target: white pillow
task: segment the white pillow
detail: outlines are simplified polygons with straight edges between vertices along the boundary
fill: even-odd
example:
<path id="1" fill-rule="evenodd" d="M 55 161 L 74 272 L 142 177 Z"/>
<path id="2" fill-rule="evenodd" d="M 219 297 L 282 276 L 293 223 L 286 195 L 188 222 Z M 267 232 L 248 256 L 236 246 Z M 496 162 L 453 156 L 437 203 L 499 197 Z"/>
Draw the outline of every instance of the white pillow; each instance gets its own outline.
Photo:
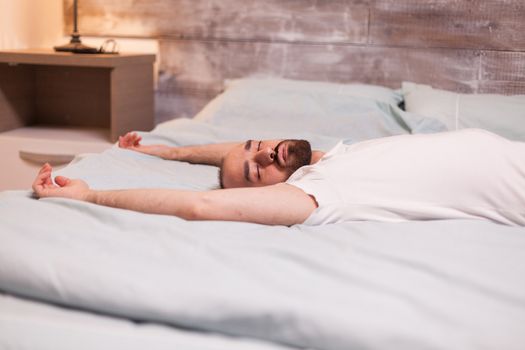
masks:
<path id="1" fill-rule="evenodd" d="M 221 127 L 233 127 L 247 132 L 254 129 L 272 132 L 275 138 L 280 135 L 286 138 L 294 137 L 310 139 L 305 133 L 354 141 L 406 133 L 411 131 L 412 124 L 395 109 L 402 98 L 400 92 L 385 87 L 359 84 L 344 84 L 310 81 L 303 81 L 274 78 L 246 78 L 227 82 L 225 91 L 216 97 L 195 116 L 195 120 Z M 425 131 L 430 124 L 425 123 Z"/>
<path id="2" fill-rule="evenodd" d="M 479 128 L 487 130 L 513 140 L 525 141 L 525 95 L 508 96 L 493 94 L 463 94 L 436 89 L 428 85 L 417 84 L 409 82 L 402 82 L 402 93 L 404 97 L 406 111 L 437 119 L 446 125 L 449 130 L 454 130 L 466 128 Z"/>
<path id="3" fill-rule="evenodd" d="M 240 117 L 242 122 L 259 117 L 270 123 L 275 122 L 282 123 L 284 119 L 288 121 L 295 117 L 301 119 L 301 122 L 320 120 L 325 123 L 331 123 L 338 114 L 344 114 L 345 107 L 351 110 L 359 109 L 357 105 L 366 104 L 368 110 L 372 104 L 376 110 L 378 104 L 397 106 L 403 99 L 400 91 L 381 86 L 354 83 L 346 84 L 312 81 L 293 80 L 278 78 L 266 78 L 251 77 L 225 81 L 225 90 L 208 103 L 194 118 L 196 120 L 219 123 Z"/>
<path id="4" fill-rule="evenodd" d="M 203 143 L 207 135 L 223 141 L 254 139 L 300 138 L 309 140 L 316 149 L 328 150 L 341 140 L 347 144 L 368 139 L 410 133 L 424 133 L 444 131 L 446 127 L 437 120 L 402 111 L 396 105 L 402 100 L 401 93 L 385 87 L 359 84 L 346 84 L 278 79 L 251 79 L 229 81 L 226 90 L 211 101 L 195 117 L 193 121 L 202 125 L 206 131 L 197 130 L 185 144 Z M 180 131 L 180 120 L 175 119 L 158 125 L 155 130 L 161 132 Z"/>

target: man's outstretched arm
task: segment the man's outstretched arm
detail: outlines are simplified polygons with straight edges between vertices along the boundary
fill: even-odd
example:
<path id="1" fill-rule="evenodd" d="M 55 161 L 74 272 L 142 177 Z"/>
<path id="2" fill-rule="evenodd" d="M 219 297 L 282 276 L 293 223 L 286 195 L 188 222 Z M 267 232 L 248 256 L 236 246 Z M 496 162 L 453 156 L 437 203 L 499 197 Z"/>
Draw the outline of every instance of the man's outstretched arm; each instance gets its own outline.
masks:
<path id="1" fill-rule="evenodd" d="M 165 145 L 144 145 L 140 144 L 141 138 L 137 133 L 131 132 L 123 136 L 119 137 L 119 147 L 159 157 L 169 160 L 175 160 L 198 164 L 205 164 L 209 165 L 220 166 L 225 155 L 238 143 L 234 142 L 191 146 L 172 147 Z"/>
<path id="2" fill-rule="evenodd" d="M 268 187 L 224 189 L 200 192 L 192 191 L 157 189 L 138 189 L 107 191 L 101 191 L 91 190 L 84 181 L 60 177 L 55 178 L 57 185 L 53 184 L 51 177 L 51 167 L 46 164 L 40 171 L 33 184 L 33 189 L 38 197 L 63 197 L 81 200 L 105 206 L 132 210 L 146 213 L 170 215 L 174 215 L 189 220 L 220 220 L 249 222 L 272 225 L 291 225 L 301 223 L 316 209 L 316 202 L 307 194 L 294 186 L 282 183 Z"/>

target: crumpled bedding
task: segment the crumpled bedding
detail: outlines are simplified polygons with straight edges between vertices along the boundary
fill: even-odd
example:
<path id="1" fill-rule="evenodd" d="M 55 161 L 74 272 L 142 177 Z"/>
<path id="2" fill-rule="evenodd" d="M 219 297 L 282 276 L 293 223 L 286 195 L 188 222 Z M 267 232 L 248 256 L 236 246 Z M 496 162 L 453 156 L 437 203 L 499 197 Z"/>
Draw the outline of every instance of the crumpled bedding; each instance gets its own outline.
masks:
<path id="1" fill-rule="evenodd" d="M 259 339 L 287 345 L 319 349 L 388 348 L 419 349 L 423 348 L 456 349 L 497 348 L 518 349 L 524 341 L 525 297 L 524 230 L 481 221 L 445 221 L 392 224 L 365 222 L 310 227 L 301 225 L 288 227 L 226 222 L 188 222 L 174 217 L 149 215 L 61 199 L 32 200 L 17 193 L 3 193 L 0 199 L 0 209 L 7 219 L 2 220 L 0 256 L 0 289 L 11 293 L 135 320 L 164 323 L 200 330 Z M 39 217 L 39 229 L 27 226 L 27 214 Z"/>

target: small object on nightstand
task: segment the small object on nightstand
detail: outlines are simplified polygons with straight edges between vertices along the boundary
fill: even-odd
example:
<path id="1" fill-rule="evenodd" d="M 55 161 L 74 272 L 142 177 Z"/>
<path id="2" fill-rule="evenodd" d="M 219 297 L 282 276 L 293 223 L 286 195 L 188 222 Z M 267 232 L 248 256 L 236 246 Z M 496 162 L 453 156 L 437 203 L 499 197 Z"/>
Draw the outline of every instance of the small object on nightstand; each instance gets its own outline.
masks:
<path id="1" fill-rule="evenodd" d="M 115 39 L 108 39 L 104 41 L 99 50 L 99 53 L 106 54 L 117 54 L 119 53 L 118 44 Z"/>

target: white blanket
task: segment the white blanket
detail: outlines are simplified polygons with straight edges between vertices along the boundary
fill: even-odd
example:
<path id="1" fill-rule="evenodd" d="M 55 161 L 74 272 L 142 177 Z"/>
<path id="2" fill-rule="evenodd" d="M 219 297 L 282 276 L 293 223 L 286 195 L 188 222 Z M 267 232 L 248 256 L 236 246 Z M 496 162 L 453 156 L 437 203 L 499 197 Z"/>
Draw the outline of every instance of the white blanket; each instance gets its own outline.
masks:
<path id="1" fill-rule="evenodd" d="M 128 320 L 52 305 L 8 295 L 0 294 L 0 349 L 33 350 L 94 350 L 142 350 L 146 349 L 165 350 L 181 349 L 192 350 L 290 350 L 290 348 L 251 339 L 180 329 L 168 326 L 148 323 L 139 323 Z"/>
<path id="2" fill-rule="evenodd" d="M 133 319 L 166 323 L 227 334 L 252 337 L 284 344 L 322 349 L 387 348 L 419 349 L 423 348 L 454 349 L 498 348 L 519 349 L 525 341 L 525 233 L 523 228 L 513 228 L 480 221 L 445 221 L 390 224 L 369 223 L 329 225 L 315 228 L 298 225 L 291 228 L 227 222 L 187 222 L 174 217 L 148 215 L 61 199 L 34 200 L 5 192 L 0 198 L 0 210 L 3 214 L 0 253 L 0 290 Z M 40 217 L 38 231 L 26 224 L 28 215 Z M 12 196 L 9 207 L 2 206 L 7 196 Z"/>

